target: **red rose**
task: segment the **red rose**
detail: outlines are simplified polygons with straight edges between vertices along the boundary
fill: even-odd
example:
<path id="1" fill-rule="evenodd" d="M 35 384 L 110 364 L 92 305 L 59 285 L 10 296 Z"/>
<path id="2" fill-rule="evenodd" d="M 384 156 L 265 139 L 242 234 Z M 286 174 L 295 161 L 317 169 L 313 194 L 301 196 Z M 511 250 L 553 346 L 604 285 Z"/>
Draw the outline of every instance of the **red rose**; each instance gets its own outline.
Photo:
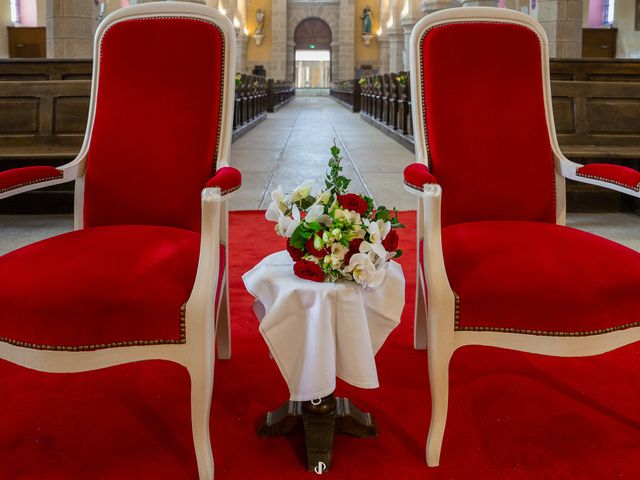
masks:
<path id="1" fill-rule="evenodd" d="M 357 212 L 361 215 L 365 214 L 368 209 L 368 203 L 360 196 L 356 194 L 345 194 L 338 196 L 338 201 L 341 206 L 345 209 Z"/>
<path id="2" fill-rule="evenodd" d="M 289 243 L 289 239 L 286 240 L 287 244 L 286 249 L 287 251 L 290 255 L 293 261 L 296 262 L 302 259 L 303 253 L 299 248 L 293 246 Z"/>
<path id="3" fill-rule="evenodd" d="M 324 282 L 324 274 L 321 268 L 313 262 L 305 260 L 301 260 L 296 262 L 293 267 L 295 275 L 303 279 L 318 282 Z"/>
<path id="4" fill-rule="evenodd" d="M 318 258 L 323 258 L 327 254 L 327 250 L 325 249 L 319 250 L 315 249 L 314 244 L 314 236 L 310 237 L 305 244 L 305 248 L 308 253 Z"/>
<path id="5" fill-rule="evenodd" d="M 399 241 L 399 237 L 395 230 L 391 230 L 382 242 L 383 247 L 390 252 L 397 250 Z"/>
<path id="6" fill-rule="evenodd" d="M 358 253 L 359 251 L 360 244 L 365 240 L 361 238 L 355 238 L 350 241 L 349 246 L 349 250 Z"/>
<path id="7" fill-rule="evenodd" d="M 360 252 L 359 251 L 360 244 L 365 240 L 361 238 L 354 238 L 356 239 L 351 240 L 349 244 L 349 250 L 345 256 L 344 261 L 344 265 L 349 265 L 350 260 L 353 255 Z"/>

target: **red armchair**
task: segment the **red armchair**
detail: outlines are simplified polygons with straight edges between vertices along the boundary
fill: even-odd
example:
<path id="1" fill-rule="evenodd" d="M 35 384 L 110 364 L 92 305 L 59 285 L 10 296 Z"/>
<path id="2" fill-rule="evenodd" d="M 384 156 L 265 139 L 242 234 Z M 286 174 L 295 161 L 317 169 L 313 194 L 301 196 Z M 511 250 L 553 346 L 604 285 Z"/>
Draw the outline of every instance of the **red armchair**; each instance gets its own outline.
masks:
<path id="1" fill-rule="evenodd" d="M 187 367 L 191 378 L 192 429 L 200 479 L 214 478 L 209 429 L 216 331 L 219 357 L 230 357 L 227 268 L 227 197 L 241 185 L 240 172 L 228 166 L 233 112 L 235 60 L 235 34 L 231 21 L 212 8 L 185 2 L 148 3 L 116 11 L 101 23 L 96 34 L 91 102 L 86 137 L 77 159 L 62 167 L 32 167 L 0 173 L 0 198 L 48 185 L 75 180 L 75 230 L 16 250 L 0 257 L 0 358 L 29 368 L 49 372 L 79 372 L 150 359 L 167 359 Z"/>
<path id="2" fill-rule="evenodd" d="M 602 353 L 640 340 L 640 253 L 600 237 L 565 226 L 565 178 L 599 185 L 640 197 L 640 172 L 611 165 L 580 166 L 563 157 L 556 138 L 551 101 L 547 38 L 541 26 L 528 16 L 510 10 L 490 8 L 448 9 L 425 17 L 415 26 L 411 38 L 411 83 L 417 163 L 405 169 L 405 188 L 419 197 L 418 218 L 418 267 L 414 347 L 427 350 L 432 409 L 426 452 L 427 465 L 438 466 L 448 407 L 449 362 L 455 350 L 466 345 L 484 345 L 557 356 L 588 356 Z"/>

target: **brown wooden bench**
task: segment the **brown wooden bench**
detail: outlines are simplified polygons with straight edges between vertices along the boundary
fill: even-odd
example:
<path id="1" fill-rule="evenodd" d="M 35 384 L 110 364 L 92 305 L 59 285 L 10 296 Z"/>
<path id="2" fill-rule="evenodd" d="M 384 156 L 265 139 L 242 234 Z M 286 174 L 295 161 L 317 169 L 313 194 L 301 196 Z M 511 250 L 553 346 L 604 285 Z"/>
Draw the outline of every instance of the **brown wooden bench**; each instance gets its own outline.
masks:
<path id="1" fill-rule="evenodd" d="M 39 165 L 59 166 L 75 158 L 83 142 L 88 114 L 92 71 L 92 60 L 63 60 L 41 59 L 19 60 L 0 60 L 0 171 L 26 166 Z M 266 117 L 267 108 L 276 109 L 286 103 L 295 92 L 289 83 L 268 81 L 264 78 L 242 74 L 237 81 L 233 141 Z M 71 212 L 73 207 L 73 184 L 69 183 L 8 198 L 0 202 L 0 213 L 52 213 Z"/>
<path id="2" fill-rule="evenodd" d="M 564 155 L 569 158 L 583 164 L 596 163 L 616 163 L 640 170 L 640 78 L 634 82 L 628 77 L 623 81 L 552 81 L 554 115 L 559 144 Z M 637 200 L 620 194 L 584 184 L 571 182 L 567 188 L 571 211 L 637 210 L 640 206 Z"/>

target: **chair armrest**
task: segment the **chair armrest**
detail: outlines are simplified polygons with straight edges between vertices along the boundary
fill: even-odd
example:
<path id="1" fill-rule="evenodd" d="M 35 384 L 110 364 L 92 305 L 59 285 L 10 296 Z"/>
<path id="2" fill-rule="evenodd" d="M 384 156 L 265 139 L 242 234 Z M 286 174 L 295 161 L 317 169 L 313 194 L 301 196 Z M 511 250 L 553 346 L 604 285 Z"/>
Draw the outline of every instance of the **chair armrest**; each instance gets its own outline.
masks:
<path id="1" fill-rule="evenodd" d="M 227 166 L 223 166 L 217 170 L 214 176 L 206 183 L 206 188 L 220 188 L 220 195 L 225 196 L 239 189 L 242 182 L 242 176 L 239 170 L 233 167 Z"/>
<path id="2" fill-rule="evenodd" d="M 0 172 L 0 199 L 6 198 L 15 195 L 28 191 L 75 180 L 84 174 L 86 155 L 82 150 L 73 161 L 59 167 L 43 166 L 21 167 Z"/>
<path id="3" fill-rule="evenodd" d="M 63 178 L 63 171 L 51 166 L 33 166 L 27 167 L 17 168 L 0 172 L 0 194 L 4 194 L 12 190 L 21 189 L 30 186 Z M 39 186 L 34 188 L 39 188 Z"/>
<path id="4" fill-rule="evenodd" d="M 640 192 L 640 172 L 628 167 L 612 164 L 591 164 L 577 168 L 576 175 L 580 177 L 597 180 L 610 183 L 632 190 L 636 192 Z"/>
<path id="5" fill-rule="evenodd" d="M 194 285 L 186 305 L 187 320 L 190 324 L 191 331 L 194 337 L 208 337 L 207 343 L 213 350 L 213 345 L 215 310 L 215 295 L 220 265 L 220 247 L 222 222 L 226 222 L 225 205 L 227 198 L 222 195 L 220 188 L 216 186 L 203 189 L 201 193 L 202 219 L 199 258 Z M 212 349 L 208 354 L 214 355 Z"/>
<path id="6" fill-rule="evenodd" d="M 561 157 L 561 168 L 563 177 L 584 183 L 591 184 L 614 190 L 640 198 L 640 172 L 628 167 L 612 164 L 598 164 L 582 165 Z"/>
<path id="7" fill-rule="evenodd" d="M 404 182 L 406 190 L 413 194 L 421 196 L 421 194 L 424 190 L 424 185 L 437 184 L 437 180 L 429 171 L 426 165 L 421 163 L 413 163 L 404 168 Z"/>

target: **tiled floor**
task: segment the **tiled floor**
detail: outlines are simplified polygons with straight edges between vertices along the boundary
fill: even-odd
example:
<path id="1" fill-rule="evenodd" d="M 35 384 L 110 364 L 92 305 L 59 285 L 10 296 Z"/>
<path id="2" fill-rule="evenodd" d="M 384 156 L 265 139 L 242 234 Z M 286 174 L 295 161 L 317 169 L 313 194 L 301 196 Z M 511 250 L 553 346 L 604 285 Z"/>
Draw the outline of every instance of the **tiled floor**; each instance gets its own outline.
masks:
<path id="1" fill-rule="evenodd" d="M 324 175 L 330 155 L 329 149 L 335 139 L 345 159 L 344 173 L 352 179 L 351 190 L 371 194 L 379 204 L 396 207 L 401 210 L 415 209 L 416 199 L 402 189 L 402 172 L 405 166 L 413 161 L 413 154 L 331 99 L 316 97 L 297 98 L 269 118 L 232 145 L 231 164 L 243 172 L 243 187 L 231 201 L 231 210 L 265 209 L 270 199 L 269 193 L 280 184 L 286 190 L 293 188 L 307 179 L 316 179 L 319 185 Z M 39 239 L 73 229 L 73 221 L 71 215 L 29 216 L 16 216 L 0 215 L 0 255 Z M 569 216 L 568 224 L 610 238 L 640 251 L 640 217 L 630 214 L 574 214 Z"/>

